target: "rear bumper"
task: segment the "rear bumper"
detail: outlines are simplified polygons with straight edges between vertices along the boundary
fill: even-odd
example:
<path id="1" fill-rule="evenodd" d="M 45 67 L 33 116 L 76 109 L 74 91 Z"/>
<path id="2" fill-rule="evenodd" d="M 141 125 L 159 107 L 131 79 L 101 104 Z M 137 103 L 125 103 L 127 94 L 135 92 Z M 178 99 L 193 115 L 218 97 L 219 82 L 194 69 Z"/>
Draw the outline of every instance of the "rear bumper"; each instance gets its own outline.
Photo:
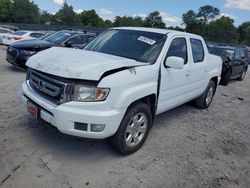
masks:
<path id="1" fill-rule="evenodd" d="M 100 139 L 106 138 L 114 135 L 118 128 L 126 111 L 126 108 L 118 109 L 112 108 L 108 106 L 106 102 L 89 103 L 75 102 L 70 102 L 62 104 L 58 106 L 52 104 L 41 97 L 32 90 L 25 82 L 22 86 L 22 100 L 26 105 L 28 100 L 38 105 L 40 110 L 40 118 L 50 124 L 56 127 L 60 132 L 71 135 L 80 137 Z M 92 124 L 103 124 L 106 126 L 102 132 L 92 132 L 90 128 Z M 75 129 L 75 123 L 82 123 L 87 124 L 87 130 L 83 131 Z"/>

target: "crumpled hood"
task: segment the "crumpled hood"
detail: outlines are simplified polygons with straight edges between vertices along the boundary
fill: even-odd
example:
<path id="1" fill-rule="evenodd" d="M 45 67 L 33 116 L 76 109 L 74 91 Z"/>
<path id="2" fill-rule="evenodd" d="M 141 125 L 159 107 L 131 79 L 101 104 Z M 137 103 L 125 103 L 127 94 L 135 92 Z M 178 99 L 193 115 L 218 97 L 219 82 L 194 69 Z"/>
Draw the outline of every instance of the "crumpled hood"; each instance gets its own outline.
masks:
<path id="1" fill-rule="evenodd" d="M 90 51 L 78 49 L 73 49 L 56 47 L 52 47 L 52 48 L 42 51 L 31 57 L 29 59 L 26 64 L 29 67 L 42 72 L 62 77 L 67 78 L 80 79 L 98 81 L 105 72 L 108 71 L 117 69 L 125 67 L 132 67 L 142 65 L 146 63 L 140 63 L 134 60 L 126 58 L 111 55 Z"/>

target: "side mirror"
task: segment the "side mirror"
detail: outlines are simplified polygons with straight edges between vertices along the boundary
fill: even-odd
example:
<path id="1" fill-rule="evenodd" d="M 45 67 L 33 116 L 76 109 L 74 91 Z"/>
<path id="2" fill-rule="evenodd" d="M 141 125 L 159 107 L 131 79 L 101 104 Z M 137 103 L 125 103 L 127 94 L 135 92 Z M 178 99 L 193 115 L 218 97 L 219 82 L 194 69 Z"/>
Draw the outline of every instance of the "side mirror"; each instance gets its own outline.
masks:
<path id="1" fill-rule="evenodd" d="M 167 69 L 167 67 L 175 69 L 183 69 L 184 65 L 184 61 L 185 62 L 183 58 L 178 57 L 174 56 L 169 56 L 171 57 L 168 57 L 164 63 L 164 65 Z"/>

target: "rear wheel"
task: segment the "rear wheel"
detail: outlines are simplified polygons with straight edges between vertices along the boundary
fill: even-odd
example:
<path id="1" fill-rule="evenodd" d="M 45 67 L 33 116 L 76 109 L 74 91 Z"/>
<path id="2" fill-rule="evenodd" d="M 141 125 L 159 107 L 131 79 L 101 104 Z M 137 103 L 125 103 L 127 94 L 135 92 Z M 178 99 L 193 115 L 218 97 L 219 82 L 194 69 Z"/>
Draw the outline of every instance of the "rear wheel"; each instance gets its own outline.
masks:
<path id="1" fill-rule="evenodd" d="M 238 79 L 239 81 L 243 81 L 246 75 L 247 70 L 248 69 L 244 68 L 243 72 L 242 72 L 240 77 Z"/>
<path id="2" fill-rule="evenodd" d="M 111 136 L 111 141 L 116 150 L 121 153 L 125 155 L 131 154 L 137 151 L 144 143 L 148 135 L 150 128 L 152 125 L 152 116 L 150 108 L 144 103 L 139 102 L 133 105 L 129 108 L 124 117 L 116 133 L 112 138 Z"/>
<path id="3" fill-rule="evenodd" d="M 205 109 L 209 107 L 213 99 L 213 97 L 215 93 L 216 86 L 214 81 L 211 80 L 208 85 L 208 86 L 204 92 L 200 97 L 195 100 L 195 102 L 196 106 L 200 108 Z"/>

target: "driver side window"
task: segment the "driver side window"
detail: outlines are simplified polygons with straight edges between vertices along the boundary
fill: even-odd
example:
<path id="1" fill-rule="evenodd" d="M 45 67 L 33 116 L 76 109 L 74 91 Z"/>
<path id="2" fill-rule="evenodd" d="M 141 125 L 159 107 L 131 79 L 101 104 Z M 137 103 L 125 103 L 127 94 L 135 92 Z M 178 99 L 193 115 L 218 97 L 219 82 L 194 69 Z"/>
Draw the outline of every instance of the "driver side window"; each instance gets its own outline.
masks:
<path id="1" fill-rule="evenodd" d="M 186 39 L 184 38 L 177 38 L 173 39 L 168 50 L 166 58 L 171 57 L 169 56 L 174 56 L 179 57 L 184 59 L 184 64 L 187 64 L 188 59 L 187 52 L 187 46 Z"/>
<path id="2" fill-rule="evenodd" d="M 84 39 L 82 35 L 78 35 L 73 37 L 68 40 L 68 43 L 73 44 L 84 44 Z"/>

